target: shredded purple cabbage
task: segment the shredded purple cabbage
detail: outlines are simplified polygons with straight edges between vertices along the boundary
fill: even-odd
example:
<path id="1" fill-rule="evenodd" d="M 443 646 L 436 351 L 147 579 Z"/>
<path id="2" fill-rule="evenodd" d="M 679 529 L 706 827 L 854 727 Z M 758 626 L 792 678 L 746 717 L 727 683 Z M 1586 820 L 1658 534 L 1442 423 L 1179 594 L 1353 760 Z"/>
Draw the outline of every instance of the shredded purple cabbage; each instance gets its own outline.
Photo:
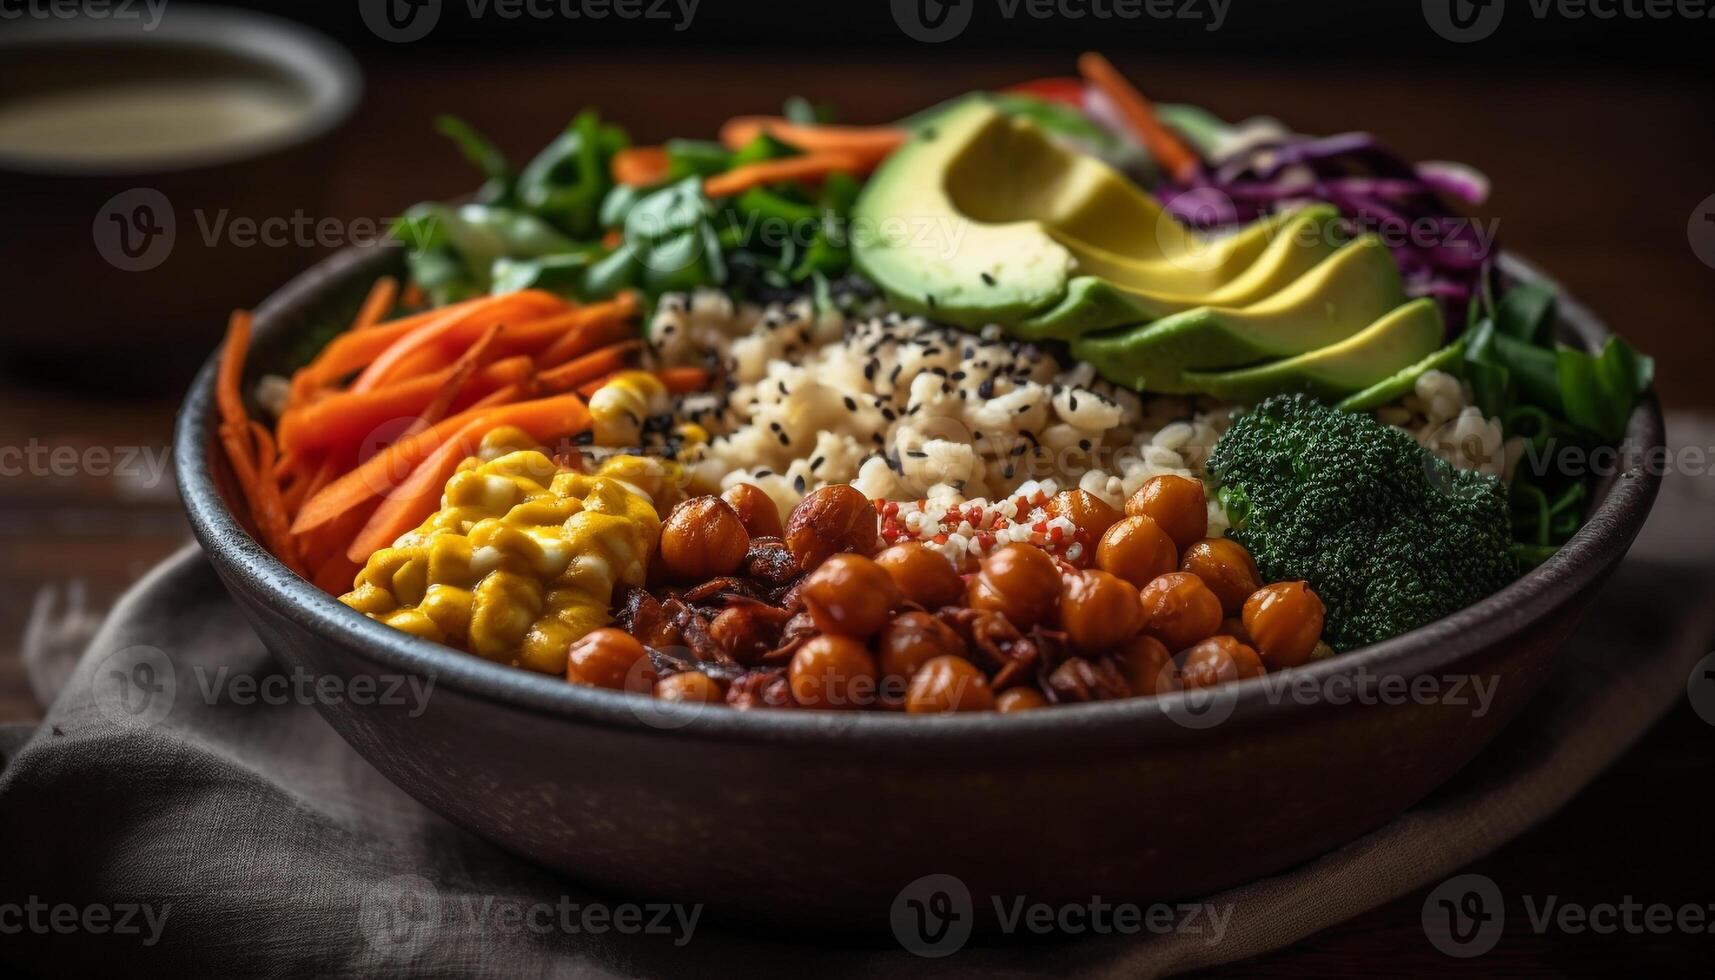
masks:
<path id="1" fill-rule="evenodd" d="M 1169 182 L 1157 190 L 1168 210 L 1193 228 L 1212 229 L 1247 223 L 1284 208 L 1312 202 L 1333 203 L 1350 222 L 1353 233 L 1372 232 L 1380 235 L 1398 260 L 1409 295 L 1433 297 L 1442 303 L 1450 324 L 1462 324 L 1471 299 L 1479 293 L 1497 246 L 1479 225 L 1448 203 L 1450 198 L 1469 208 L 1481 205 L 1488 195 L 1488 181 L 1471 167 L 1439 162 L 1414 165 L 1365 132 L 1320 137 L 1292 137 L 1260 144 L 1203 169 L 1190 185 Z"/>

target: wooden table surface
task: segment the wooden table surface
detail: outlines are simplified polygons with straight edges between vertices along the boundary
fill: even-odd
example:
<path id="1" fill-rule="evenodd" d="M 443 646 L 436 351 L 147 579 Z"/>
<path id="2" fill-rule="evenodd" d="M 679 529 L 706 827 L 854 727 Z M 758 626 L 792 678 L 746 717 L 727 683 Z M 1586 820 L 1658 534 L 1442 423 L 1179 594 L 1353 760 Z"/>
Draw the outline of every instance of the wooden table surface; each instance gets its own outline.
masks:
<path id="1" fill-rule="evenodd" d="M 1686 230 L 1701 202 L 1715 193 L 1708 82 L 1669 78 L 1590 79 L 1422 66 L 1404 72 L 1322 65 L 1313 76 L 1241 65 L 1152 63 L 1133 72 L 1155 98 L 1198 102 L 1228 117 L 1266 110 L 1307 131 L 1373 130 L 1411 157 L 1463 160 L 1488 172 L 1497 190 L 1485 216 L 1499 219 L 1502 242 L 1541 263 L 1656 359 L 1663 399 L 1672 408 L 1715 408 L 1715 388 L 1704 376 L 1715 355 L 1707 311 L 1715 307 L 1715 271 L 1695 257 Z M 1066 71 L 1067 59 L 1033 58 L 970 61 L 937 54 L 934 62 L 865 60 L 812 66 L 787 60 L 525 58 L 505 63 L 371 63 L 365 105 L 340 142 L 339 166 L 317 175 L 338 218 L 390 216 L 415 200 L 461 193 L 473 183 L 456 154 L 430 131 L 434 114 L 453 111 L 488 132 L 517 159 L 527 157 L 585 103 L 600 106 L 642 140 L 711 133 L 728 114 L 772 111 L 792 92 L 835 103 L 851 121 L 889 120 L 958 91 Z M 1569 901 L 1710 902 L 1715 774 L 1710 728 L 1682 705 L 1629 755 L 1547 823 L 1472 866 L 1513 893 L 1559 894 Z M 104 606 L 147 567 L 183 542 L 186 532 L 170 483 L 104 474 L 92 466 L 72 475 L 0 475 L 0 722 L 37 718 L 18 660 L 19 641 L 37 596 L 82 582 L 93 605 Z M 1418 891 L 1268 958 L 1216 972 L 1349 976 L 1436 971 L 1462 975 L 1578 975 L 1618 970 L 1673 974 L 1710 961 L 1711 943 L 1697 939 L 1549 934 L 1509 929 L 1496 952 L 1472 962 L 1447 958 L 1426 943 L 1419 918 L 1425 892 Z M 0 447 L 61 446 L 161 453 L 168 443 L 174 396 L 119 401 L 91 393 L 37 389 L 9 379 L 0 393 Z M 262 297 L 230 295 L 221 305 L 252 305 Z"/>

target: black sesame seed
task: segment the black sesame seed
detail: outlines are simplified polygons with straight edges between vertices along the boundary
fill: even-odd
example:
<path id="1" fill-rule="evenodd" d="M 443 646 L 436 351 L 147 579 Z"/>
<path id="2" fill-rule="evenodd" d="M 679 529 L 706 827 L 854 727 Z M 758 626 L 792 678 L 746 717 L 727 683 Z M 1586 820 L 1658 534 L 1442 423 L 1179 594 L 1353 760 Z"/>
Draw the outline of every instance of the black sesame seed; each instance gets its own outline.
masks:
<path id="1" fill-rule="evenodd" d="M 794 488 L 800 495 L 805 492 L 807 484 L 804 476 L 801 474 L 794 477 Z"/>
<path id="2" fill-rule="evenodd" d="M 850 396 L 845 396 L 843 400 L 845 407 L 849 412 L 853 412 L 857 411 L 857 405 L 854 399 Z"/>
<path id="3" fill-rule="evenodd" d="M 996 279 L 986 271 L 981 273 L 981 278 L 985 284 L 992 287 L 992 286 L 996 285 Z"/>
<path id="4" fill-rule="evenodd" d="M 817 456 L 811 461 L 809 468 L 811 472 L 816 472 L 825 463 L 825 457 L 821 456 Z"/>

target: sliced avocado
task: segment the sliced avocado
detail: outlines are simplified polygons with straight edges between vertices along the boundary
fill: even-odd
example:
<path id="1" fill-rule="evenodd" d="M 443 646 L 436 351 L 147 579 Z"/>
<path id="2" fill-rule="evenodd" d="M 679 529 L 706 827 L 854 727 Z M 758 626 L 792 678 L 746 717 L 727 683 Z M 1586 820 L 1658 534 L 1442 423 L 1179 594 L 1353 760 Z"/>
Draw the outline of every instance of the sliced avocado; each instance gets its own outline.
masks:
<path id="1" fill-rule="evenodd" d="M 1152 198 L 1102 161 L 1061 147 L 1027 120 L 1011 119 L 984 100 L 971 99 L 938 113 L 882 164 L 853 207 L 853 260 L 900 308 L 971 328 L 994 322 L 1027 336 L 1067 338 L 1206 306 L 1246 307 L 1297 280 L 1336 250 L 1340 239 L 1327 231 L 1338 215 L 1326 207 L 1273 216 L 1223 238 L 1210 239 L 1189 230 Z"/>
<path id="2" fill-rule="evenodd" d="M 1179 393 L 1191 391 L 1183 375 L 1185 371 L 1235 368 L 1267 360 L 1303 354 L 1336 344 L 1370 325 L 1406 301 L 1398 268 L 1384 244 L 1375 235 L 1365 235 L 1343 248 L 1284 289 L 1255 304 L 1239 308 L 1205 307 L 1170 316 L 1152 323 L 1078 338 L 1071 343 L 1072 355 L 1093 365 L 1105 379 L 1140 390 Z"/>
<path id="3" fill-rule="evenodd" d="M 990 106 L 975 100 L 952 107 L 921 128 L 881 165 L 853 206 L 853 262 L 902 309 L 971 328 L 992 322 L 1013 323 L 1061 299 L 1065 293 L 1074 259 L 1035 221 L 990 222 L 966 216 L 948 193 L 950 170 L 983 173 L 979 183 L 1005 179 L 1007 160 L 1003 154 L 1014 140 L 1015 126 Z"/>
<path id="4" fill-rule="evenodd" d="M 1454 366 L 1462 360 L 1466 341 L 1462 337 L 1406 368 L 1337 403 L 1336 408 L 1346 411 L 1368 411 L 1396 401 L 1413 389 L 1419 377 L 1431 370 L 1443 370 Z"/>
<path id="5" fill-rule="evenodd" d="M 1438 305 L 1432 299 L 1419 299 L 1399 307 L 1367 328 L 1338 343 L 1308 353 L 1257 366 L 1222 372 L 1185 372 L 1185 382 L 1198 392 L 1233 401 L 1254 402 L 1279 393 L 1302 392 L 1332 400 L 1359 390 L 1408 367 L 1434 351 L 1444 334 L 1444 321 Z"/>

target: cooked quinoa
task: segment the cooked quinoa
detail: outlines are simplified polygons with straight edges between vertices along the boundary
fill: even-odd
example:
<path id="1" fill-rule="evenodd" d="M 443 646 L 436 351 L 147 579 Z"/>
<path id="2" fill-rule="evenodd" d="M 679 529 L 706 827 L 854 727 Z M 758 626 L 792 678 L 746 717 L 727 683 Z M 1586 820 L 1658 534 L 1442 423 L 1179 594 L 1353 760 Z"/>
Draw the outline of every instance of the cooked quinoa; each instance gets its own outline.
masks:
<path id="1" fill-rule="evenodd" d="M 667 363 L 697 363 L 714 356 L 727 370 L 729 390 L 684 400 L 681 411 L 714 434 L 697 474 L 722 488 L 741 482 L 756 483 L 786 510 L 819 484 L 850 483 L 875 500 L 910 501 L 925 499 L 1002 500 L 1027 485 L 1051 480 L 1061 488 L 1080 487 L 1118 506 L 1150 477 L 1162 474 L 1201 476 L 1208 452 L 1230 421 L 1231 410 L 1208 401 L 1174 397 L 1143 397 L 1099 379 L 1089 364 L 1067 369 L 1046 348 L 1005 338 L 996 327 L 974 334 L 893 313 L 849 318 L 838 313 L 816 314 L 808 299 L 762 307 L 735 304 L 718 292 L 664 298 L 651 325 L 651 340 Z M 1212 507 L 1211 519 L 1224 528 L 1224 515 Z"/>

